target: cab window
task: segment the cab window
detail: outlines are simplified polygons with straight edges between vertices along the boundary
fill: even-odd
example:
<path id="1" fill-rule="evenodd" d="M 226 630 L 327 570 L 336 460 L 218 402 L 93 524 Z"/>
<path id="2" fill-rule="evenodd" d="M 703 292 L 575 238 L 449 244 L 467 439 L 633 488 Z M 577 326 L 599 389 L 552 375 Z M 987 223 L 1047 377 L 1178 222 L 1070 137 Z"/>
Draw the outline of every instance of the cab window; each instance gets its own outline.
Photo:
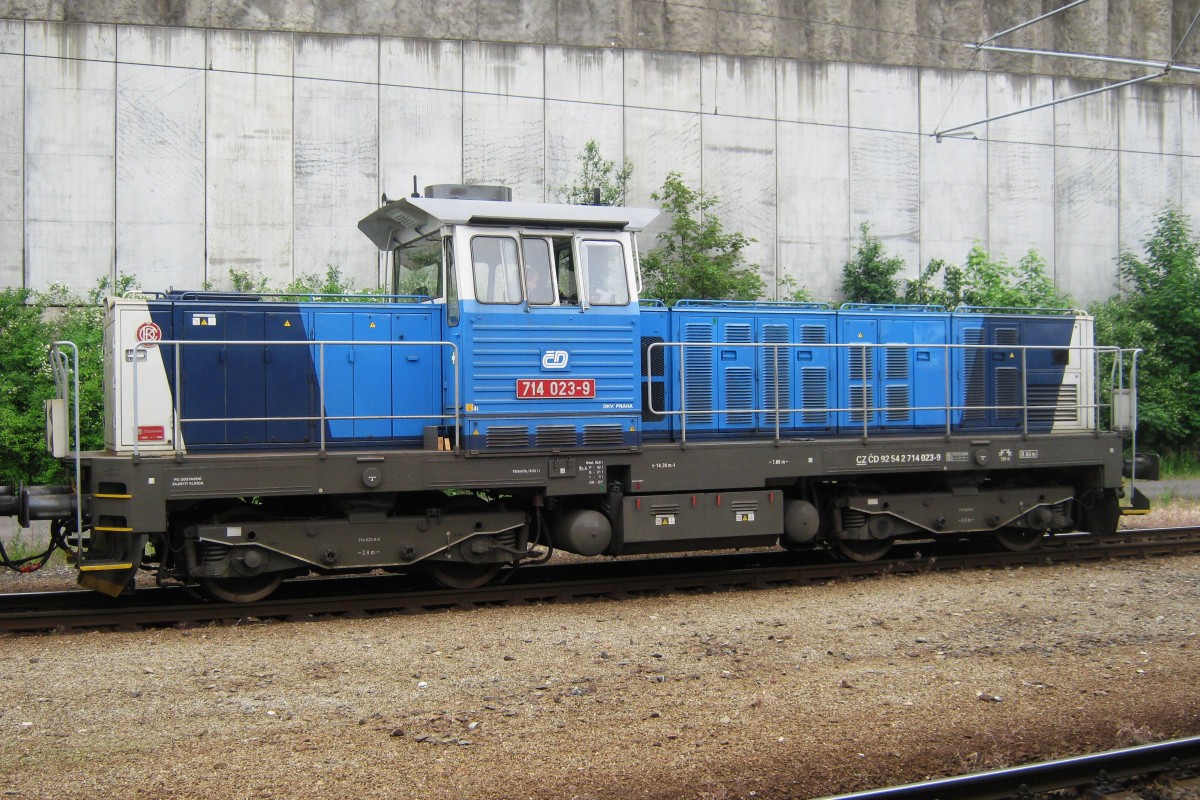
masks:
<path id="1" fill-rule="evenodd" d="M 526 296 L 530 305 L 554 305 L 557 298 L 554 286 L 549 240 L 526 238 L 522 241 L 525 263 L 525 276 Z"/>
<path id="2" fill-rule="evenodd" d="M 623 248 L 619 242 L 611 241 L 589 241 L 582 242 L 581 252 L 585 267 L 588 291 L 588 302 L 593 305 L 625 306 L 630 300 Z"/>
<path id="3" fill-rule="evenodd" d="M 473 265 L 473 274 L 476 298 L 479 302 L 495 304 L 516 304 L 523 300 L 520 280 L 519 261 L 516 241 L 510 237 L 490 236 L 476 236 L 471 239 L 471 250 Z"/>
<path id="4" fill-rule="evenodd" d="M 561 304 L 570 305 L 579 305 L 579 290 L 571 239 L 563 238 L 554 240 L 554 255 L 558 286 L 558 299 Z"/>
<path id="5" fill-rule="evenodd" d="M 393 261 L 393 281 L 392 290 L 393 294 L 424 296 L 432 298 L 443 297 L 442 246 L 440 236 L 431 235 L 407 243 L 395 249 Z"/>
<path id="6" fill-rule="evenodd" d="M 447 321 L 450 326 L 458 325 L 460 316 L 459 297 L 454 262 L 453 238 L 446 236 L 443 241 L 444 258 L 446 266 L 446 291 Z"/>

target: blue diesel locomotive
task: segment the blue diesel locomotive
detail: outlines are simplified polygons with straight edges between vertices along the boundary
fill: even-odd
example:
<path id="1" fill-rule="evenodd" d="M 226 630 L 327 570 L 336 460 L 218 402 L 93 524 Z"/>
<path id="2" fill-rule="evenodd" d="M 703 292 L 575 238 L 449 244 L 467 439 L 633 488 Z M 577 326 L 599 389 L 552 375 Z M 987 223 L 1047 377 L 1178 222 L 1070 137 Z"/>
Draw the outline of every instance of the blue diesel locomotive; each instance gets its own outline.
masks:
<path id="1" fill-rule="evenodd" d="M 542 559 L 551 548 L 589 556 L 760 546 L 826 548 L 857 561 L 881 557 L 896 539 L 990 535 L 1010 550 L 1030 548 L 1055 531 L 1113 531 L 1122 512 L 1146 507 L 1136 489 L 1123 504 L 1123 453 L 1136 421 L 1136 353 L 1094 346 L 1091 318 L 1074 311 L 742 302 L 684 301 L 670 307 L 640 298 L 636 237 L 659 213 L 649 209 L 516 203 L 500 187 L 440 187 L 385 205 L 358 224 L 389 259 L 392 296 L 310 297 L 171 292 L 109 299 L 105 312 L 105 450 L 79 453 L 70 344 L 60 343 L 51 351 L 60 393 L 47 407 L 48 442 L 76 476 L 67 487 L 32 487 L 6 499 L 23 521 L 47 518 L 76 551 L 81 584 L 116 596 L 141 568 L 155 571 L 160 582 L 197 584 L 220 599 L 247 601 L 265 597 L 287 576 L 372 570 L 423 571 L 449 587 L 481 586 L 504 568 Z"/>

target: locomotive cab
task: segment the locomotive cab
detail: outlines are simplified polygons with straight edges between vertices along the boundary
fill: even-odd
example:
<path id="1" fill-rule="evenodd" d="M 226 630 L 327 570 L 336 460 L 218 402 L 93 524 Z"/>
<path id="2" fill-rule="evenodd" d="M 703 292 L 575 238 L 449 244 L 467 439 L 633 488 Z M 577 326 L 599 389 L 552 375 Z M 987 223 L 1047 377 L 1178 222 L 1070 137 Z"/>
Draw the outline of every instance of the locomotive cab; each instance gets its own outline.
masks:
<path id="1" fill-rule="evenodd" d="M 501 187 L 430 186 L 424 196 L 389 202 L 359 223 L 360 228 L 392 261 L 393 291 L 398 294 L 428 294 L 433 303 L 442 307 L 443 338 L 452 345 L 444 353 L 442 376 L 442 412 L 448 417 L 461 410 L 456 427 L 440 426 L 440 438 L 460 435 L 466 452 L 476 454 L 533 449 L 638 449 L 641 441 L 640 400 L 636 383 L 639 281 L 635 232 L 642 230 L 659 212 L 649 209 L 514 203 Z"/>

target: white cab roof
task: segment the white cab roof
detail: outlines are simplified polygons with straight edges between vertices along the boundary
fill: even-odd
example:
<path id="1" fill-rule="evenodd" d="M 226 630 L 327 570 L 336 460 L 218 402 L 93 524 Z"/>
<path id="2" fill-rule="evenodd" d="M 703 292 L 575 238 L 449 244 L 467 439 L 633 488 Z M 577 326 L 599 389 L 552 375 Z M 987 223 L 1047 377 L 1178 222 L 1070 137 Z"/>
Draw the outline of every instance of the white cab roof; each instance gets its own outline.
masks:
<path id="1" fill-rule="evenodd" d="M 357 226 L 381 250 L 388 250 L 395 245 L 431 233 L 444 224 L 504 225 L 514 227 L 600 228 L 636 232 L 644 229 L 661 213 L 656 209 L 625 207 L 554 204 L 456 199 L 406 198 L 386 204 L 360 221 Z"/>

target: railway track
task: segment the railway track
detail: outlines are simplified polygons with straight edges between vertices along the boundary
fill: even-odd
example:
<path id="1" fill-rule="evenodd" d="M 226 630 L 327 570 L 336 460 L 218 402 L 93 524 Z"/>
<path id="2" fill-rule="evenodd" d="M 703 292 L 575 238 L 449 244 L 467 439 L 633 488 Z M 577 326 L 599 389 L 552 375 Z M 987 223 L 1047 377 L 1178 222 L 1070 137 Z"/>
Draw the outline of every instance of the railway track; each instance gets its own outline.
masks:
<path id="1" fill-rule="evenodd" d="M 1137 800 L 1160 797 L 1196 797 L 1200 791 L 1200 736 L 997 770 L 843 795 L 827 800 L 999 800 L 1003 798 L 1034 798 L 1065 790 L 1076 790 L 1075 795 L 1100 800 Z"/>
<path id="2" fill-rule="evenodd" d="M 410 575 L 363 576 L 287 581 L 271 598 L 250 604 L 218 603 L 202 600 L 185 588 L 173 587 L 141 589 L 129 596 L 114 599 L 83 590 L 0 595 L 0 631 L 27 632 L 78 629 L 149 627 L 256 619 L 287 620 L 349 615 L 359 616 L 441 608 L 527 602 L 555 602 L 653 592 L 711 591 L 729 588 L 811 583 L 893 573 L 1064 564 L 1109 559 L 1200 552 L 1200 527 L 1122 531 L 1112 535 L 1070 534 L 1056 537 L 1044 546 L 1024 553 L 981 551 L 965 543 L 940 543 L 935 552 L 929 543 L 911 543 L 895 547 L 890 558 L 867 563 L 835 561 L 821 554 L 768 551 L 683 557 L 551 564 L 514 570 L 505 583 L 474 589 L 416 588 Z"/>

